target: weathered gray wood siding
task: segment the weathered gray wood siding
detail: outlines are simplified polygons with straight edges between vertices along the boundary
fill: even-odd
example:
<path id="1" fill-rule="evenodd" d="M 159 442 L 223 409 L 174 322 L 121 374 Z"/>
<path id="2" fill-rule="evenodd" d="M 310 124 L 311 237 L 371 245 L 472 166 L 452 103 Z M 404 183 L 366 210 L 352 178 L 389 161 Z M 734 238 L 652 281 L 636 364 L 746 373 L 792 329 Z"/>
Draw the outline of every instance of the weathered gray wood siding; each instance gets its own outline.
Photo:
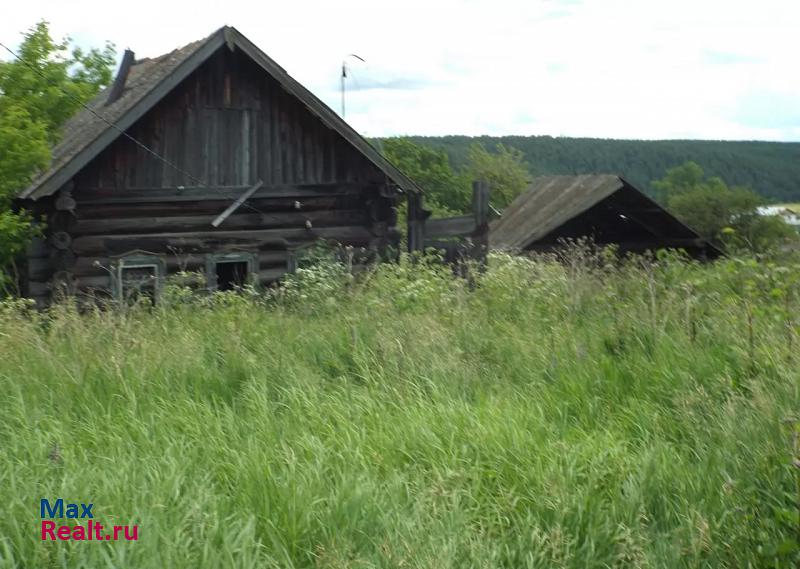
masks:
<path id="1" fill-rule="evenodd" d="M 138 249 L 163 256 L 168 271 L 203 269 L 206 254 L 239 251 L 256 254 L 260 283 L 276 280 L 289 266 L 287 249 L 321 238 L 356 246 L 379 247 L 397 240 L 395 198 L 387 189 L 385 175 L 243 54 L 222 48 L 129 130 L 132 136 L 175 165 L 175 169 L 122 135 L 73 178 L 71 194 L 77 204 L 73 211 L 56 211 L 54 202 L 48 202 L 48 254 L 39 249 L 29 262 L 28 294 L 42 299 L 60 287 L 76 293 L 111 288 L 110 268 L 118 256 Z M 210 222 L 250 186 L 261 180 L 264 186 L 215 230 Z"/>
<path id="2" fill-rule="evenodd" d="M 336 133 L 329 129 L 260 68 L 240 52 L 221 49 L 129 131 L 132 136 L 209 186 L 232 186 L 247 185 L 261 180 L 266 184 L 311 184 L 341 182 L 383 182 L 383 174 Z M 129 140 L 120 138 L 76 177 L 76 186 L 83 190 L 195 186 L 196 182 L 165 164 Z"/>

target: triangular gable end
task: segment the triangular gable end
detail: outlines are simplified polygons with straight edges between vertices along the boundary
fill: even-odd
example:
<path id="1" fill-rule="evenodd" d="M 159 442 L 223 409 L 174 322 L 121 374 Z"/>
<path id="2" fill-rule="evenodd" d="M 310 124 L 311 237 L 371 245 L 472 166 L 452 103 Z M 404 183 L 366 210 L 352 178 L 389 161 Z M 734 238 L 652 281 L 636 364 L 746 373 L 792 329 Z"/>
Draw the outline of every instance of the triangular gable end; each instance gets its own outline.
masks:
<path id="1" fill-rule="evenodd" d="M 526 191 L 515 199 L 492 226 L 490 236 L 491 247 L 498 249 L 525 250 L 537 244 L 545 245 L 564 237 L 568 238 L 585 235 L 584 230 L 593 223 L 586 216 L 611 230 L 604 236 L 612 242 L 616 241 L 615 233 L 625 233 L 624 225 L 646 232 L 648 239 L 641 235 L 635 239 L 670 246 L 685 246 L 704 251 L 710 256 L 717 256 L 722 253 L 712 244 L 701 238 L 699 234 L 626 180 L 615 175 L 538 176 Z"/>
<path id="2" fill-rule="evenodd" d="M 205 39 L 153 60 L 143 60 L 147 73 L 141 72 L 139 88 L 132 88 L 111 104 L 106 104 L 108 89 L 87 105 L 93 112 L 85 110 L 66 124 L 63 141 L 54 149 L 52 167 L 35 180 L 31 186 L 19 194 L 19 198 L 35 200 L 53 194 L 135 124 L 223 47 L 243 53 L 276 81 L 285 92 L 296 100 L 327 127 L 343 138 L 353 149 L 371 163 L 402 191 L 419 192 L 419 187 L 397 169 L 340 117 L 234 28 L 225 26 Z"/>

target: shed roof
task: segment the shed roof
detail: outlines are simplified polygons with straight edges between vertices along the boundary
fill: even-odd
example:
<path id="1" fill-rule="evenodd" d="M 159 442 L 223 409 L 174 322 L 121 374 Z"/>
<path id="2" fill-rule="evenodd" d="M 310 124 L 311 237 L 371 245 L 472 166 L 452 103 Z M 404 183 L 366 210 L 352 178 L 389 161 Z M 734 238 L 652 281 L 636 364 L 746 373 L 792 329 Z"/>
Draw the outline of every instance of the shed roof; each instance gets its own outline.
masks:
<path id="1" fill-rule="evenodd" d="M 184 79 L 224 45 L 231 49 L 240 49 L 259 65 L 330 128 L 338 133 L 403 190 L 417 192 L 421 189 L 409 178 L 394 166 L 338 115 L 233 27 L 224 26 L 204 39 L 193 42 L 159 57 L 137 60 L 130 69 L 122 94 L 111 103 L 107 103 L 109 90 L 105 89 L 87 103 L 86 108 L 66 122 L 61 140 L 52 150 L 52 161 L 48 170 L 37 176 L 29 186 L 17 196 L 22 199 L 37 199 L 54 193 L 127 129 L 131 126 Z"/>
<path id="2" fill-rule="evenodd" d="M 618 213 L 634 215 L 644 227 L 657 215 L 659 231 L 667 230 L 673 240 L 682 239 L 689 243 L 696 241 L 703 246 L 718 253 L 716 249 L 701 238 L 697 233 L 639 190 L 618 175 L 547 176 L 537 177 L 525 192 L 520 195 L 506 208 L 501 218 L 493 223 L 490 232 L 490 246 L 496 249 L 526 249 L 536 242 L 544 239 L 572 220 L 618 192 L 623 192 L 630 208 Z"/>

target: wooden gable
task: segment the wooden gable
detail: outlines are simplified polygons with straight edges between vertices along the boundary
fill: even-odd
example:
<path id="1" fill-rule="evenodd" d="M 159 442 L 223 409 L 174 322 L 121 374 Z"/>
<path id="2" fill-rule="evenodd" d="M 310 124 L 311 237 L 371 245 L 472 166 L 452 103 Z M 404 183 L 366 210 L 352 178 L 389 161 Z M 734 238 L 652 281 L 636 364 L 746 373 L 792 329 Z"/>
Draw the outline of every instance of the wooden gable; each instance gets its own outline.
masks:
<path id="1" fill-rule="evenodd" d="M 132 137 L 157 154 L 160 158 L 130 139 L 120 136 L 74 177 L 76 197 L 102 195 L 127 189 L 188 188 L 205 186 L 218 189 L 251 185 L 260 180 L 265 186 L 352 183 L 383 184 L 387 177 L 338 133 L 329 128 L 303 104 L 240 50 L 232 51 L 223 46 L 128 130 Z"/>

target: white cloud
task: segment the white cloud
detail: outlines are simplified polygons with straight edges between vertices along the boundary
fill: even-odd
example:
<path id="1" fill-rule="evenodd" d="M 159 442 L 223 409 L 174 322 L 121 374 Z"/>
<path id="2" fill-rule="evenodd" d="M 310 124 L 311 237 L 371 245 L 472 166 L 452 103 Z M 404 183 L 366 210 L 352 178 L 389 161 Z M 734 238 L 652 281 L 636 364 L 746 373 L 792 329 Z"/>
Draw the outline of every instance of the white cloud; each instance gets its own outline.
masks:
<path id="1" fill-rule="evenodd" d="M 20 32 L 42 17 L 50 20 L 55 35 L 69 34 L 83 45 L 98 45 L 108 38 L 120 48 L 131 47 L 140 57 L 156 55 L 203 36 L 224 24 L 234 25 L 331 106 L 339 109 L 338 74 L 344 56 L 354 52 L 367 62 L 349 61 L 348 120 L 360 131 L 372 136 L 398 134 L 540 134 L 639 138 L 711 138 L 800 140 L 800 75 L 795 73 L 800 44 L 795 22 L 800 21 L 800 3 L 793 0 L 762 0 L 758 3 L 723 0 L 457 0 L 386 2 L 377 0 L 224 2 L 217 0 L 178 2 L 140 0 L 131 6 L 90 0 L 53 1 L 21 2 L 0 21 L 0 39 L 17 45 Z"/>

